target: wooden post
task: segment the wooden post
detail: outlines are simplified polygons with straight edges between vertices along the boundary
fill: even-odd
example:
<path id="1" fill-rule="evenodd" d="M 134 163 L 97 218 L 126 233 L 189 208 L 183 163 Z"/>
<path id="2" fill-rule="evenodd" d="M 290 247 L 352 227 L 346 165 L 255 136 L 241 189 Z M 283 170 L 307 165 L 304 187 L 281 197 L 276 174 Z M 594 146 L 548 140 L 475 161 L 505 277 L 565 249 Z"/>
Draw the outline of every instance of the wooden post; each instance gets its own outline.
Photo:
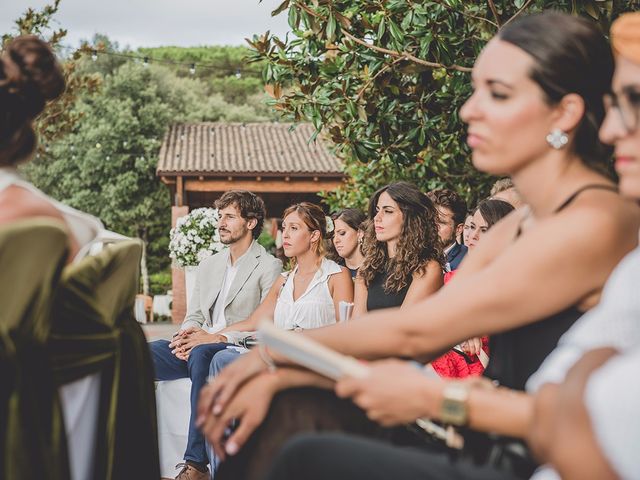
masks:
<path id="1" fill-rule="evenodd" d="M 184 186 L 183 177 L 181 176 L 177 176 L 176 184 L 175 205 L 177 207 L 183 207 L 184 203 Z"/>
<path id="2" fill-rule="evenodd" d="M 176 267 L 172 267 L 172 323 L 179 324 L 183 322 L 186 312 L 186 298 L 185 277 L 184 270 Z M 188 214 L 189 212 L 188 206 L 172 206 L 172 227 L 175 227 L 177 219 Z"/>

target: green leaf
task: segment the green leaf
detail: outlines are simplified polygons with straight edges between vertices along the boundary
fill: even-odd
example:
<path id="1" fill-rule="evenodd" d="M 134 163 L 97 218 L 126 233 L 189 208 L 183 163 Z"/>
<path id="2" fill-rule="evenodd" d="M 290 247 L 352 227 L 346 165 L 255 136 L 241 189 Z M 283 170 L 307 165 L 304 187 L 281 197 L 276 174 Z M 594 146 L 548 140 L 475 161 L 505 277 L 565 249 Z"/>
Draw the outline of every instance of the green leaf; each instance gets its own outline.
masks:
<path id="1" fill-rule="evenodd" d="M 299 29 L 300 22 L 300 18 L 298 10 L 294 7 L 289 8 L 288 19 L 288 23 L 291 28 L 295 30 Z M 288 3 L 288 0 L 287 1 L 286 3 Z"/>
<path id="2" fill-rule="evenodd" d="M 328 19 L 326 27 L 326 35 L 327 41 L 331 43 L 335 40 L 336 26 L 336 21 L 335 17 L 332 12 Z"/>
<path id="3" fill-rule="evenodd" d="M 404 37 L 403 33 L 396 23 L 391 20 L 387 23 L 389 23 L 389 30 L 391 34 L 391 35 L 399 44 L 403 44 L 404 42 Z"/>
<path id="4" fill-rule="evenodd" d="M 279 14 L 283 11 L 288 8 L 290 1 L 291 0 L 284 0 L 276 9 L 271 12 L 271 16 L 275 16 Z"/>
<path id="5" fill-rule="evenodd" d="M 379 42 L 380 41 L 381 41 L 385 33 L 386 29 L 386 25 L 383 17 L 380 22 L 378 26 L 377 37 Z"/>
<path id="6" fill-rule="evenodd" d="M 359 105 L 357 110 L 359 119 L 364 122 L 367 122 L 368 118 L 365 108 L 363 106 Z"/>

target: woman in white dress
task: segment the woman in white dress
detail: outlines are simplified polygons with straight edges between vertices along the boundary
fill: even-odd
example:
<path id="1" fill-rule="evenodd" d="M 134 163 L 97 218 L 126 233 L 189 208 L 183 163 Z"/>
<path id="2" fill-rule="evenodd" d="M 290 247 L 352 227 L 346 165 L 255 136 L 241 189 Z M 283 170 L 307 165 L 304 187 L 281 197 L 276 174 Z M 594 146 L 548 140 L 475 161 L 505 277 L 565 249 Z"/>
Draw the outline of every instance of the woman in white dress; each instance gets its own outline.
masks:
<path id="1" fill-rule="evenodd" d="M 104 229 L 101 223 L 97 218 L 62 204 L 50 198 L 19 175 L 17 166 L 30 160 L 37 146 L 37 137 L 32 123 L 44 109 L 47 102 L 55 99 L 64 91 L 65 83 L 61 68 L 49 46 L 35 36 L 22 36 L 10 41 L 0 59 L 0 225 L 24 218 L 37 217 L 48 217 L 58 219 L 67 225 L 70 233 L 70 260 L 83 257 Z"/>
<path id="2" fill-rule="evenodd" d="M 25 218 L 40 217 L 57 219 L 65 224 L 69 232 L 69 262 L 78 260 L 89 254 L 93 246 L 100 247 L 99 242 L 116 241 L 125 237 L 105 230 L 100 220 L 86 213 L 76 210 L 49 197 L 23 178 L 17 170 L 17 165 L 30 161 L 36 149 L 38 140 L 32 123 L 43 111 L 47 102 L 56 99 L 65 90 L 65 81 L 61 68 L 49 46 L 36 36 L 20 36 L 8 43 L 0 59 L 0 226 Z M 90 478 L 92 465 L 92 449 L 94 444 L 96 423 L 87 421 L 87 415 L 97 415 L 100 375 L 95 374 L 80 379 L 60 388 L 70 460 L 71 475 L 74 480 Z"/>

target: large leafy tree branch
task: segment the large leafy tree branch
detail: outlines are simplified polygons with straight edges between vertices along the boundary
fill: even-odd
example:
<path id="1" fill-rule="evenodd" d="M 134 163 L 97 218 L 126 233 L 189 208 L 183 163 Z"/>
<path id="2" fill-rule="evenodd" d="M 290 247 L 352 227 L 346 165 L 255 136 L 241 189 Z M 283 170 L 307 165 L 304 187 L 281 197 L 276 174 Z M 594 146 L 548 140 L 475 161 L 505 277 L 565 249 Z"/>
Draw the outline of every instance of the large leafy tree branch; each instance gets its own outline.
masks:
<path id="1" fill-rule="evenodd" d="M 287 14 L 292 36 L 282 39 L 268 33 L 248 40 L 253 50 L 252 60 L 264 62 L 263 76 L 274 107 L 288 120 L 312 122 L 317 132 L 330 140 L 337 155 L 343 159 L 348 179 L 345 187 L 325 197 L 331 207 L 362 205 L 374 189 L 387 182 L 399 179 L 412 180 L 424 188 L 448 187 L 460 191 L 472 204 L 485 195 L 492 180 L 476 171 L 469 162 L 470 153 L 464 142 L 464 128 L 458 116 L 459 109 L 470 93 L 469 72 L 478 53 L 499 28 L 522 14 L 552 8 L 587 16 L 600 24 L 605 33 L 612 18 L 622 11 L 637 8 L 638 2 L 579 0 L 489 0 L 485 1 L 441 0 L 419 2 L 412 0 L 285 0 L 272 14 Z"/>

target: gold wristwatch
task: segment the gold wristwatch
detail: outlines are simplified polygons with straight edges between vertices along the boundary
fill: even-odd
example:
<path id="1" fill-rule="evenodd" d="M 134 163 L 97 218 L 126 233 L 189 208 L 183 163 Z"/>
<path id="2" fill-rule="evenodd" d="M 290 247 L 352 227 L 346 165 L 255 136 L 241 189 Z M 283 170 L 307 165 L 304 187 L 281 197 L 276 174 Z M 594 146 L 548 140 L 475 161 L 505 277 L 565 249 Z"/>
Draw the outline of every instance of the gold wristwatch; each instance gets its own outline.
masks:
<path id="1" fill-rule="evenodd" d="M 440 414 L 440 419 L 443 423 L 458 426 L 465 426 L 468 422 L 468 407 L 467 403 L 471 385 L 467 382 L 451 382 L 444 388 L 443 395 L 443 399 Z"/>

